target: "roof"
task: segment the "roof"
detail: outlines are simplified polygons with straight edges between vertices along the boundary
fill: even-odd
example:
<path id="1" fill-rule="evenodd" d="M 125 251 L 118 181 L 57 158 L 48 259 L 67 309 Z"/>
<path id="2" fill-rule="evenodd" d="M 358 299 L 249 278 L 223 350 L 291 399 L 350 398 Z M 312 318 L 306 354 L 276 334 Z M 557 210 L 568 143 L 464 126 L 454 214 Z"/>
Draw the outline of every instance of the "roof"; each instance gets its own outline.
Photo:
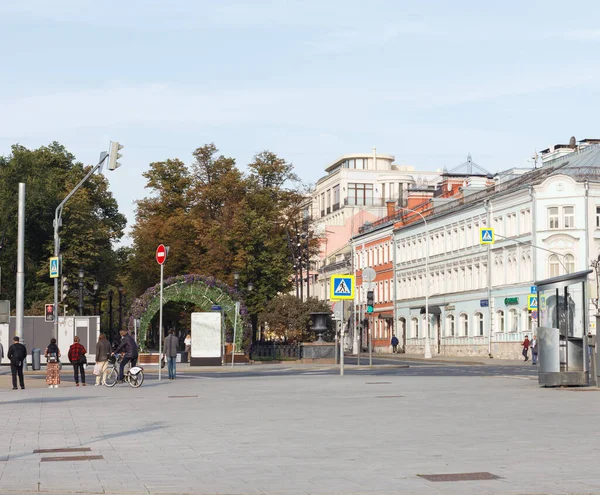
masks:
<path id="1" fill-rule="evenodd" d="M 329 172 L 344 161 L 349 159 L 364 158 L 373 158 L 373 153 L 359 153 L 355 154 L 347 154 L 342 156 L 335 161 L 328 165 L 325 170 Z M 378 159 L 389 160 L 393 162 L 395 160 L 395 156 L 376 153 L 376 158 Z"/>
<path id="2" fill-rule="evenodd" d="M 595 144 L 547 162 L 544 166 L 514 178 L 470 194 L 444 203 L 431 209 L 431 213 L 426 218 L 433 219 L 449 213 L 454 213 L 458 210 L 476 205 L 485 198 L 491 200 L 505 194 L 509 191 L 513 192 L 538 185 L 553 176 L 564 175 L 568 176 L 579 182 L 587 180 L 600 183 L 600 145 Z M 373 223 L 372 229 L 368 230 L 361 226 L 359 237 L 368 233 L 377 228 L 385 227 L 400 220 L 404 217 L 418 216 L 410 212 L 402 211 Z M 423 220 L 419 217 L 409 224 L 401 226 L 397 230 L 412 226 L 420 225 Z"/>

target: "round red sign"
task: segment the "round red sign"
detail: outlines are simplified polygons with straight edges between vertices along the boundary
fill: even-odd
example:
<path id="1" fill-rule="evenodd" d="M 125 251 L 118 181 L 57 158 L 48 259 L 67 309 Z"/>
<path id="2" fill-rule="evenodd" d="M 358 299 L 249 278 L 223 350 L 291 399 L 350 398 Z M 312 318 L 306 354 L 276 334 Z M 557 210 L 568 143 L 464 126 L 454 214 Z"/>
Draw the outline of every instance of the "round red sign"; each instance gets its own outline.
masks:
<path id="1" fill-rule="evenodd" d="M 159 265 L 161 265 L 165 263 L 167 255 L 165 245 L 161 244 L 157 247 L 156 254 L 156 260 Z"/>

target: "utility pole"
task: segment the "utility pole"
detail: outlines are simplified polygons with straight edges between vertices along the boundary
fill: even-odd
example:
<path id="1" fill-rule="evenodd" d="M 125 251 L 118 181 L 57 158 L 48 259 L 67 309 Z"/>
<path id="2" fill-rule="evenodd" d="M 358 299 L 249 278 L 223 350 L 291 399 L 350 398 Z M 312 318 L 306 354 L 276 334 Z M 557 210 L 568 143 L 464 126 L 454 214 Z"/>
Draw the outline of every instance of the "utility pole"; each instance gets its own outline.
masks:
<path id="1" fill-rule="evenodd" d="M 18 243 L 16 293 L 16 331 L 15 335 L 23 340 L 24 308 L 24 254 L 25 232 L 25 205 L 26 183 L 19 183 L 18 210 Z M 57 307 L 55 305 L 55 316 Z"/>

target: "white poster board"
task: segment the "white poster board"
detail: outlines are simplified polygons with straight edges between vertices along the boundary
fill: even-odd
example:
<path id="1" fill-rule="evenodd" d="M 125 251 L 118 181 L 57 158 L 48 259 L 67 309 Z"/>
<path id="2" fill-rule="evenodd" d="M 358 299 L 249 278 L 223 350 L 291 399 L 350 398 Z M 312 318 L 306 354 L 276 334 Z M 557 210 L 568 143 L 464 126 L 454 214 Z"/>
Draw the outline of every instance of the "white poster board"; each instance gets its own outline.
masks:
<path id="1" fill-rule="evenodd" d="M 200 313 L 191 313 L 191 358 L 221 358 L 221 312 L 204 312 Z"/>

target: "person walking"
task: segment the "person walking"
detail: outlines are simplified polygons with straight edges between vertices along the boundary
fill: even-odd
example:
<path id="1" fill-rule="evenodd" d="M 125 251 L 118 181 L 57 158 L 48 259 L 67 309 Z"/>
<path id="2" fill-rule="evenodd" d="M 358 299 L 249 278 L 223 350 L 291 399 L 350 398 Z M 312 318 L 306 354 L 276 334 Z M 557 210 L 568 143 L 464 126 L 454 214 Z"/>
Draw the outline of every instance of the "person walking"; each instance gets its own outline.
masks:
<path id="1" fill-rule="evenodd" d="M 399 342 L 398 338 L 394 335 L 393 335 L 391 340 L 391 344 L 393 348 L 393 353 L 397 353 L 397 348 L 399 344 Z"/>
<path id="2" fill-rule="evenodd" d="M 25 345 L 21 344 L 18 336 L 13 337 L 13 343 L 8 350 L 7 357 L 11 363 L 11 367 L 13 390 L 17 390 L 17 374 L 18 376 L 21 389 L 25 389 L 24 383 L 23 366 L 28 354 Z"/>
<path id="3" fill-rule="evenodd" d="M 46 377 L 46 383 L 49 388 L 57 388 L 60 383 L 60 364 L 59 366 L 60 351 L 58 347 L 56 338 L 52 338 L 44 353 L 47 360 Z"/>
<path id="4" fill-rule="evenodd" d="M 537 338 L 535 334 L 534 334 L 531 341 L 530 345 L 532 354 L 532 365 L 536 365 L 537 364 L 538 352 Z"/>
<path id="5" fill-rule="evenodd" d="M 166 357 L 168 364 L 168 376 L 170 380 L 174 380 L 176 376 L 176 366 L 177 348 L 179 341 L 175 334 L 174 330 L 171 328 L 169 335 L 165 338 L 164 345 L 164 356 Z"/>
<path id="6" fill-rule="evenodd" d="M 78 388 L 79 384 L 79 375 L 81 375 L 81 381 L 83 386 L 86 386 L 85 379 L 85 372 L 84 365 L 87 364 L 86 352 L 87 352 L 84 346 L 80 344 L 80 339 L 77 335 L 74 338 L 74 343 L 70 347 L 68 353 L 68 357 L 73 366 L 75 383 Z"/>
<path id="7" fill-rule="evenodd" d="M 105 375 L 108 363 L 108 358 L 111 353 L 111 347 L 104 333 L 100 333 L 98 341 L 96 345 L 96 363 L 94 369 L 94 374 L 96 375 L 96 379 L 95 386 L 104 385 L 106 377 Z"/>
<path id="8" fill-rule="evenodd" d="M 188 333 L 185 338 L 184 343 L 185 347 L 185 351 L 188 355 L 188 361 L 190 357 L 191 347 L 191 335 L 192 334 Z"/>
<path id="9" fill-rule="evenodd" d="M 529 358 L 528 355 L 528 350 L 530 346 L 530 342 L 528 338 L 528 335 L 525 335 L 525 338 L 522 344 L 523 348 L 522 355 L 524 356 L 525 360 L 525 362 L 527 362 Z"/>

